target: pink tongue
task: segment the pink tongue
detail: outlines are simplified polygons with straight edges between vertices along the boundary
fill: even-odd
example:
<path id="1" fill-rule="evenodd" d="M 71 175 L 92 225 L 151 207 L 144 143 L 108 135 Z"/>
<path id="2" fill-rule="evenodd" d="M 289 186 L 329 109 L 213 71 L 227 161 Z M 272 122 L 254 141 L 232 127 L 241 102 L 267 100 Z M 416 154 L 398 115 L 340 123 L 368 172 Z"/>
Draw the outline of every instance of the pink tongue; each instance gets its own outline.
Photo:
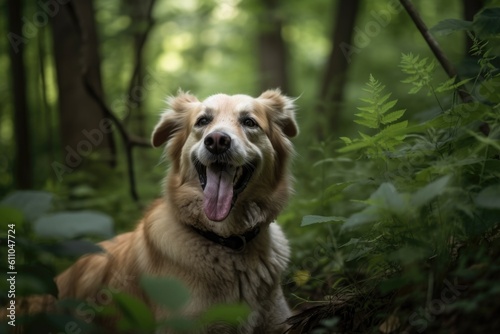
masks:
<path id="1" fill-rule="evenodd" d="M 213 221 L 222 221 L 227 217 L 231 209 L 231 204 L 233 196 L 233 181 L 236 170 L 235 168 L 221 170 L 218 166 L 210 166 L 206 168 L 207 182 L 204 191 L 204 212 L 209 219 Z"/>

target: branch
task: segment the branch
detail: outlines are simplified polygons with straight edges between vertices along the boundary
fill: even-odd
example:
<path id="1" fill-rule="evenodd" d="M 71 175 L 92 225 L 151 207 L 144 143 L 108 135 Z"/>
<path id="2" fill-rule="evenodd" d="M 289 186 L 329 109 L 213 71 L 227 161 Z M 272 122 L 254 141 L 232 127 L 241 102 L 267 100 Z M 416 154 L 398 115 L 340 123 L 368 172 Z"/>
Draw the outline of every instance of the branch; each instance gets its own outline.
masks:
<path id="1" fill-rule="evenodd" d="M 104 115 L 112 120 L 116 127 L 125 145 L 125 151 L 128 169 L 128 174 L 131 196 L 137 202 L 139 199 L 136 188 L 136 185 L 132 152 L 134 146 L 146 147 L 150 148 L 152 147 L 149 141 L 129 134 L 120 120 L 115 115 L 105 102 L 103 98 L 92 84 L 88 76 L 88 67 L 84 60 L 85 60 L 83 54 L 81 57 L 82 77 L 86 90 L 90 95 L 98 104 L 102 110 Z M 82 46 L 85 42 L 85 34 L 81 27 L 80 21 L 73 3 L 68 3 L 75 24 L 80 32 Z"/>
<path id="2" fill-rule="evenodd" d="M 457 82 L 461 81 L 460 80 L 458 73 L 453 65 L 446 56 L 441 48 L 438 43 L 430 33 L 427 27 L 423 21 L 417 10 L 411 2 L 410 0 L 400 0 L 400 2 L 407 12 L 420 32 L 426 42 L 446 73 L 451 78 L 455 77 Z M 463 89 L 459 89 L 458 93 L 463 103 L 472 101 L 472 98 L 469 92 Z"/>

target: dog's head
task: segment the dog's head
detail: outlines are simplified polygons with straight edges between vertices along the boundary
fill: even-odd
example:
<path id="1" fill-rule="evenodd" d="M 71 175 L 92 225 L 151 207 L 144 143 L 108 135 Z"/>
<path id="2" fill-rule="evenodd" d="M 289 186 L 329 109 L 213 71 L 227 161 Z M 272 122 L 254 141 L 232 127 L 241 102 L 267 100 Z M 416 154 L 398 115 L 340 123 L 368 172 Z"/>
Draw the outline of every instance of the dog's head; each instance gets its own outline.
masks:
<path id="1" fill-rule="evenodd" d="M 216 222 L 231 221 L 243 217 L 259 220 L 274 219 L 282 208 L 290 192 L 287 162 L 293 150 L 289 138 L 297 135 L 298 131 L 294 116 L 293 100 L 282 95 L 279 90 L 268 90 L 256 99 L 246 95 L 214 95 L 201 102 L 194 96 L 181 92 L 169 100 L 169 109 L 163 114 L 152 135 L 153 146 L 158 147 L 167 141 L 167 153 L 172 165 L 167 180 L 167 193 L 179 208 L 191 211 L 196 219 L 212 225 Z M 252 224 L 259 222 L 246 222 Z"/>

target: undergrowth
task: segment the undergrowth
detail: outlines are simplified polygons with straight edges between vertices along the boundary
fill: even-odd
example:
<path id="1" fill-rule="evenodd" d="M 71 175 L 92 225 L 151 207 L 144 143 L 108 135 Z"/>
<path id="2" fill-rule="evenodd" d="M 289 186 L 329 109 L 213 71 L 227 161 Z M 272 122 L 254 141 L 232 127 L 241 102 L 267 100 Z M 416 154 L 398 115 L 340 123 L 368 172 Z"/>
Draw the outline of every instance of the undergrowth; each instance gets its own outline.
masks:
<path id="1" fill-rule="evenodd" d="M 498 49 L 484 40 L 476 39 L 470 54 L 477 58 L 478 75 L 462 80 L 452 78 L 444 82 L 434 82 L 435 61 L 408 53 L 401 56 L 402 83 L 408 85 L 408 94 L 414 94 L 416 105 L 419 99 L 428 98 L 435 100 L 437 113 L 422 112 L 422 123 L 411 122 L 383 84 L 370 75 L 355 121 L 360 126 L 357 138 L 343 137 L 333 156 L 326 153 L 321 161 L 321 201 L 311 202 L 309 212 L 322 214 L 304 216 L 302 223 L 305 235 L 313 225 L 323 232 L 295 257 L 287 287 L 290 294 L 295 297 L 295 307 L 305 310 L 289 321 L 301 332 L 390 333 L 476 333 L 491 332 L 500 327 L 495 311 L 499 306 L 500 285 L 494 277 L 499 274 L 500 200 L 500 71 L 493 65 Z"/>

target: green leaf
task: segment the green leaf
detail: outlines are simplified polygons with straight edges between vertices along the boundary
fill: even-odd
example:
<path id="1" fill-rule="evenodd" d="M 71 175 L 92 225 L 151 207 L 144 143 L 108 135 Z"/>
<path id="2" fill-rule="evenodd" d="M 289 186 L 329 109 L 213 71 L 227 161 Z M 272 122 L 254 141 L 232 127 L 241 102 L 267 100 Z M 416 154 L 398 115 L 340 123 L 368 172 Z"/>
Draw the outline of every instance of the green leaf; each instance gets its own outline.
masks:
<path id="1" fill-rule="evenodd" d="M 490 209 L 500 209 L 500 184 L 496 184 L 488 187 L 482 190 L 476 197 L 474 201 L 478 207 Z"/>
<path id="2" fill-rule="evenodd" d="M 393 184 L 389 183 L 382 183 L 378 189 L 370 196 L 368 202 L 374 204 L 379 207 L 390 211 L 396 213 L 401 213 L 405 212 L 406 203 L 402 196 L 396 189 Z"/>
<path id="3" fill-rule="evenodd" d="M 222 322 L 227 323 L 233 325 L 237 325 L 243 323 L 247 318 L 251 310 L 248 305 L 244 304 L 219 304 L 211 307 L 201 316 L 200 321 L 202 325 L 208 325 L 213 323 Z"/>
<path id="4" fill-rule="evenodd" d="M 458 19 L 445 19 L 445 20 L 438 22 L 435 26 L 430 29 L 430 32 L 437 36 L 445 36 L 457 31 L 466 31 L 472 29 L 472 22 Z"/>
<path id="5" fill-rule="evenodd" d="M 102 248 L 94 243 L 90 242 L 86 240 L 66 240 L 61 242 L 51 245 L 44 247 L 47 251 L 61 257 L 69 256 L 72 257 L 79 257 L 85 254 L 96 253 L 104 252 Z"/>
<path id="6" fill-rule="evenodd" d="M 341 222 L 346 220 L 342 217 L 328 216 L 307 215 L 302 218 L 301 226 L 306 226 L 314 224 L 322 223 L 337 222 Z"/>
<path id="7" fill-rule="evenodd" d="M 420 207 L 426 204 L 436 197 L 444 193 L 447 185 L 451 178 L 451 176 L 447 175 L 436 180 L 428 184 L 422 188 L 412 195 L 410 201 L 411 205 L 416 207 Z"/>
<path id="8" fill-rule="evenodd" d="M 42 215 L 46 213 L 51 209 L 53 197 L 52 193 L 41 191 L 35 191 L 28 190 L 24 191 L 17 191 L 9 195 L 3 199 L 0 203 L 1 205 L 15 208 L 21 211 L 24 215 L 27 220 L 31 222 Z"/>
<path id="9" fill-rule="evenodd" d="M 372 105 L 371 106 L 359 107 L 357 107 L 357 109 L 362 111 L 366 111 L 370 113 L 374 113 L 376 111 L 376 107 Z M 358 115 L 360 114 L 355 114 Z"/>
<path id="10" fill-rule="evenodd" d="M 382 183 L 376 191 L 371 194 L 369 199 L 366 201 L 369 205 L 365 209 L 350 216 L 342 226 L 342 229 L 352 228 L 361 225 L 377 221 L 386 213 L 392 213 L 398 215 L 403 215 L 409 211 L 407 200 L 404 194 L 400 194 L 391 183 Z"/>
<path id="11" fill-rule="evenodd" d="M 371 206 L 360 212 L 354 214 L 350 216 L 342 226 L 340 230 L 351 229 L 364 224 L 371 223 L 377 221 L 381 219 L 379 212 L 375 208 Z"/>
<path id="12" fill-rule="evenodd" d="M 387 94 L 380 98 L 379 98 L 377 102 L 379 105 L 384 103 L 385 101 L 389 99 L 389 97 L 393 94 L 391 93 L 387 93 Z"/>
<path id="13" fill-rule="evenodd" d="M 386 113 L 386 112 L 395 106 L 398 100 L 393 100 L 386 103 L 380 107 L 379 113 L 382 114 Z"/>
<path id="14" fill-rule="evenodd" d="M 140 280 L 141 287 L 143 288 L 151 300 L 165 307 L 170 310 L 177 311 L 186 305 L 189 300 L 190 296 L 189 290 L 179 281 L 173 278 L 165 277 L 160 277 L 142 276 Z"/>
<path id="15" fill-rule="evenodd" d="M 341 140 L 347 145 L 347 144 L 351 144 L 352 142 L 352 140 L 350 138 L 346 137 L 340 137 Z"/>
<path id="16" fill-rule="evenodd" d="M 419 92 L 422 88 L 424 86 L 416 86 L 414 87 L 407 92 L 410 94 L 415 94 Z"/>
<path id="17" fill-rule="evenodd" d="M 367 127 L 376 129 L 378 126 L 377 122 L 361 119 L 357 119 L 359 120 L 354 120 L 355 123 L 366 126 Z"/>
<path id="18" fill-rule="evenodd" d="M 141 330 L 142 332 L 153 331 L 155 328 L 155 318 L 149 307 L 144 304 L 140 299 L 125 293 L 113 293 L 113 300 L 116 304 L 117 307 L 123 316 L 120 320 L 119 325 L 122 331 Z"/>
<path id="19" fill-rule="evenodd" d="M 349 181 L 347 182 L 336 183 L 329 186 L 325 191 L 328 193 L 338 193 L 342 191 L 346 188 L 354 183 L 354 182 L 351 181 L 350 183 Z"/>
<path id="20" fill-rule="evenodd" d="M 83 236 L 94 235 L 109 238 L 113 236 L 113 221 L 111 217 L 103 213 L 88 210 L 90 211 L 64 211 L 53 214 L 46 215 L 37 219 L 34 223 L 34 230 L 38 235 L 47 237 L 71 239 Z"/>
<path id="21" fill-rule="evenodd" d="M 386 115 L 384 115 L 381 121 L 382 124 L 386 124 L 391 123 L 397 120 L 403 116 L 406 110 L 407 109 L 401 109 L 403 110 L 398 110 L 390 113 Z"/>
<path id="22" fill-rule="evenodd" d="M 500 103 L 500 76 L 497 76 L 489 80 L 482 82 L 479 91 L 482 97 L 486 98 L 489 101 L 496 103 Z"/>
<path id="23" fill-rule="evenodd" d="M 477 14 L 475 15 L 472 26 L 476 34 L 482 39 L 489 37 L 497 36 L 500 32 L 500 7 L 495 7 L 493 8 L 486 8 Z"/>

